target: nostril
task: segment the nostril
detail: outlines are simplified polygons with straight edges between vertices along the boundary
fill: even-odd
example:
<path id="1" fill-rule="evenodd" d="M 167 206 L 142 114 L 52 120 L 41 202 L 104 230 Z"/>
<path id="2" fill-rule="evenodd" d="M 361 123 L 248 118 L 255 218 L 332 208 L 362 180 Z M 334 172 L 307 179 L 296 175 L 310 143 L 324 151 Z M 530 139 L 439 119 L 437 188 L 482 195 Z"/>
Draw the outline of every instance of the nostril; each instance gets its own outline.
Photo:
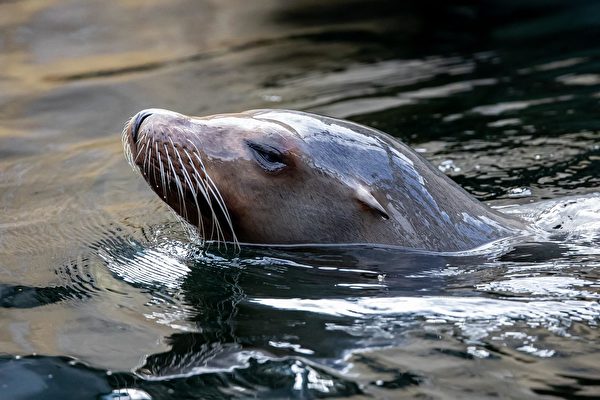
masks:
<path id="1" fill-rule="evenodd" d="M 141 111 L 135 116 L 133 124 L 131 128 L 131 131 L 134 142 L 137 141 L 138 132 L 140 128 L 141 125 L 146 118 L 152 115 L 152 112 L 148 111 Z"/>

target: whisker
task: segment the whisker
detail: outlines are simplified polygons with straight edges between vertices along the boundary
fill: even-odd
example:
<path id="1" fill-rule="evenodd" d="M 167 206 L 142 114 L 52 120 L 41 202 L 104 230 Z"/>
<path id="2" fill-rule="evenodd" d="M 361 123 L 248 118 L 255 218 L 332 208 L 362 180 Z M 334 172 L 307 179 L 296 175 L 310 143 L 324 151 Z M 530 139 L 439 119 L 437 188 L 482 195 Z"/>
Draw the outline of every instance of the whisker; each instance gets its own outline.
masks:
<path id="1" fill-rule="evenodd" d="M 200 223 L 202 216 L 197 198 L 198 191 L 195 187 L 186 169 L 185 168 L 181 168 L 183 175 L 187 185 L 190 189 L 192 191 L 194 200 L 196 207 L 197 212 L 198 224 Z M 178 149 L 174 147 L 175 153 L 178 157 L 179 163 L 182 167 L 184 165 Z M 204 237 L 204 228 L 202 223 L 202 234 Z"/>
<path id="2" fill-rule="evenodd" d="M 121 133 L 121 138 L 122 144 L 124 148 L 128 147 L 128 137 L 127 133 L 129 125 L 129 121 L 124 124 L 124 126 Z"/>
<path id="3" fill-rule="evenodd" d="M 137 161 L 143 150 L 144 152 L 147 145 L 145 141 L 144 143 L 143 141 L 142 146 L 139 146 L 137 154 L 136 153 L 135 159 L 134 157 L 132 161 L 134 164 L 136 160 Z"/>
<path id="4" fill-rule="evenodd" d="M 220 236 L 222 236 L 226 248 L 227 246 L 224 234 L 220 223 L 213 208 L 212 204 L 212 200 L 215 196 L 211 197 L 209 193 L 210 188 L 205 179 L 202 178 L 202 176 L 195 167 L 194 162 L 186 151 L 190 164 L 198 176 L 199 177 L 199 181 L 204 189 L 206 199 L 209 204 L 211 211 L 212 222 L 213 222 L 211 229 L 211 239 L 212 239 L 215 229 L 217 234 L 217 242 L 218 248 L 220 245 Z M 198 155 L 199 151 L 196 145 L 188 139 L 187 140 L 193 145 L 197 152 L 194 154 L 198 160 L 203 170 L 205 178 L 207 173 L 201 160 Z"/>
<path id="5" fill-rule="evenodd" d="M 215 194 L 211 187 L 206 178 L 210 179 L 203 162 L 199 156 L 200 152 L 198 148 L 195 143 L 188 139 L 189 142 L 193 145 L 196 150 L 194 154 L 200 165 L 204 173 L 204 180 L 202 180 L 204 187 L 212 193 L 212 198 L 214 198 L 217 204 L 223 213 L 226 217 L 226 219 L 229 219 L 228 212 L 220 203 L 218 198 Z M 211 210 L 213 213 L 213 218 L 217 223 L 217 227 L 221 233 L 224 238 L 221 226 L 216 217 L 216 213 L 215 213 L 211 206 Z M 190 158 L 190 162 L 193 167 L 194 163 Z M 232 229 L 232 236 L 235 237 L 235 234 Z M 224 243 L 227 248 L 226 241 Z M 198 173 L 201 178 L 202 175 Z"/>
<path id="6" fill-rule="evenodd" d="M 130 166 L 134 169 L 135 169 L 135 167 L 133 163 L 131 146 L 130 145 L 128 138 L 128 133 L 129 123 L 126 123 L 123 128 L 121 137 L 122 145 L 123 147 L 126 160 Z"/>
<path id="7" fill-rule="evenodd" d="M 205 175 L 209 184 L 209 189 L 212 185 L 212 189 L 210 189 L 217 201 L 217 203 L 222 211 L 224 215 L 230 229 L 232 236 L 232 240 L 239 249 L 239 242 L 236 235 L 234 230 L 233 225 L 229 211 L 223 198 L 219 190 L 209 174 L 207 174 L 205 170 Z"/>
<path id="8" fill-rule="evenodd" d="M 150 163 L 149 161 L 148 168 L 148 177 L 150 173 L 150 167 L 152 167 L 152 171 L 154 186 L 157 190 L 159 187 L 159 181 L 157 177 L 157 164 L 156 160 L 160 158 L 160 156 L 155 139 L 152 137 L 151 139 L 149 157 Z M 152 157 L 152 149 L 156 149 L 157 153 L 155 158 Z"/>
<path id="9" fill-rule="evenodd" d="M 211 185 L 215 190 L 210 189 L 225 217 L 232 236 L 232 240 L 235 246 L 240 250 L 239 241 L 235 232 L 229 211 L 223 198 L 215 183 L 207 172 L 203 162 L 198 155 L 200 152 L 196 144 L 189 139 L 187 139 L 192 145 L 196 149 L 196 153 L 194 153 L 203 170 L 205 176 L 208 183 L 209 189 Z M 190 159 L 190 162 L 193 166 L 194 162 Z M 186 150 L 186 152 L 189 159 L 190 157 Z"/>
<path id="10" fill-rule="evenodd" d="M 178 190 L 179 203 L 180 211 L 182 207 L 183 208 L 185 220 L 189 220 L 189 216 L 185 202 L 185 197 L 182 184 L 173 164 L 168 150 L 165 144 L 164 145 L 170 169 L 172 169 L 175 182 L 176 186 Z M 175 146 L 170 138 L 169 139 L 173 147 L 174 152 L 176 152 Z M 180 170 L 184 170 L 180 163 Z"/>
<path id="11" fill-rule="evenodd" d="M 152 147 L 153 141 L 154 140 L 150 139 L 147 146 L 146 145 L 146 150 L 142 169 L 145 176 L 149 177 L 150 171 L 150 162 L 152 158 L 151 156 L 152 154 Z M 156 177 L 154 177 L 154 184 L 156 184 Z"/>
<path id="12" fill-rule="evenodd" d="M 227 243 L 226 243 L 224 234 L 220 223 L 213 208 L 211 206 L 211 210 L 213 214 L 213 218 L 217 228 L 218 229 L 217 234 L 219 234 L 219 232 L 224 239 L 225 248 L 226 247 L 227 249 Z M 204 179 L 203 182 L 205 188 L 209 191 L 212 196 L 209 196 L 216 201 L 220 208 L 222 208 L 216 196 L 214 191 L 206 179 Z M 204 176 L 206 177 L 207 176 L 206 171 L 204 171 Z M 219 242 L 218 245 L 220 244 Z"/>
<path id="13" fill-rule="evenodd" d="M 196 169 L 190 156 L 186 149 L 183 149 L 190 162 L 190 165 L 194 172 L 193 177 L 197 184 L 197 190 L 200 191 L 200 192 L 207 202 L 207 203 L 210 202 L 210 199 L 204 185 L 201 180 L 201 176 L 197 169 Z M 202 235 L 205 236 L 205 231 L 203 218 L 202 220 Z M 213 233 L 211 231 L 211 237 Z"/>
<path id="14" fill-rule="evenodd" d="M 195 155 L 202 167 L 207 185 L 208 188 L 211 192 L 223 214 L 230 229 L 232 235 L 232 239 L 235 245 L 239 247 L 239 243 L 236 236 L 228 209 L 227 208 L 225 202 L 220 193 L 214 182 L 210 176 L 207 172 L 203 163 L 199 156 L 196 153 Z"/>
<path id="15" fill-rule="evenodd" d="M 162 190 L 163 196 L 162 196 L 166 201 L 166 184 L 165 173 L 163 167 L 162 159 L 160 151 L 158 149 L 158 143 L 155 142 L 155 147 L 159 164 L 160 171 L 161 177 Z"/>
<path id="16" fill-rule="evenodd" d="M 223 239 L 223 243 L 227 249 L 227 244 L 225 240 L 225 236 L 222 229 L 219 221 L 216 215 L 216 213 L 212 205 L 212 200 L 210 195 L 208 191 L 209 188 L 204 180 L 202 180 L 202 174 L 197 170 L 191 157 L 185 148 L 184 150 L 190 162 L 190 165 L 193 169 L 198 178 L 196 179 L 198 184 L 203 188 L 202 193 L 206 200 L 208 204 L 211 211 L 212 222 L 211 231 L 211 241 L 213 236 L 215 229 L 217 234 L 217 245 L 220 246 L 220 237 L 224 238 Z"/>

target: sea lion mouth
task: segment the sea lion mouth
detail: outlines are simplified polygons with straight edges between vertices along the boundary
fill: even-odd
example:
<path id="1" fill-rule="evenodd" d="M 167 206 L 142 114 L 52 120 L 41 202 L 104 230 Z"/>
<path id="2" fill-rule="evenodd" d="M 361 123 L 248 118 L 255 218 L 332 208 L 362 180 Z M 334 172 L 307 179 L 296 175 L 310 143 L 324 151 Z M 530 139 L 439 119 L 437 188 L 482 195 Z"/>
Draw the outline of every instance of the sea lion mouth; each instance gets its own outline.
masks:
<path id="1" fill-rule="evenodd" d="M 166 110 L 148 109 L 139 112 L 126 123 L 121 136 L 126 159 L 132 168 L 141 174 L 154 191 L 174 210 L 176 215 L 197 228 L 203 242 L 216 242 L 217 246 L 223 244 L 227 249 L 228 243 L 233 243 L 234 247 L 239 247 L 239 242 L 236 235 L 228 207 L 217 185 L 208 172 L 202 157 L 201 144 L 193 131 L 189 129 L 189 123 L 192 118 Z"/>

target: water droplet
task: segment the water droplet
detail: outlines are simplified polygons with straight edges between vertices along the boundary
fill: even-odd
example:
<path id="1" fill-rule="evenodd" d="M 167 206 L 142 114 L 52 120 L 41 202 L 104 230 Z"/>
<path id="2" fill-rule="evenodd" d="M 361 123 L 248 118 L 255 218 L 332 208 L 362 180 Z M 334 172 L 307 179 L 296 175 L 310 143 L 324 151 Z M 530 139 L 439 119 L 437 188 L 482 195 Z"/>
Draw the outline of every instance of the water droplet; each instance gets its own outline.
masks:
<path id="1" fill-rule="evenodd" d="M 445 160 L 441 162 L 441 163 L 438 167 L 439 170 L 445 173 L 450 172 L 457 172 L 461 171 L 461 168 L 455 165 L 453 160 Z"/>
<path id="2" fill-rule="evenodd" d="M 282 97 L 278 95 L 263 95 L 262 98 L 267 101 L 272 102 L 280 102 L 282 101 Z"/>
<path id="3" fill-rule="evenodd" d="M 523 198 L 528 197 L 532 195 L 531 189 L 530 189 L 526 187 L 521 187 L 519 188 L 513 188 L 508 191 L 508 197 L 511 198 Z"/>

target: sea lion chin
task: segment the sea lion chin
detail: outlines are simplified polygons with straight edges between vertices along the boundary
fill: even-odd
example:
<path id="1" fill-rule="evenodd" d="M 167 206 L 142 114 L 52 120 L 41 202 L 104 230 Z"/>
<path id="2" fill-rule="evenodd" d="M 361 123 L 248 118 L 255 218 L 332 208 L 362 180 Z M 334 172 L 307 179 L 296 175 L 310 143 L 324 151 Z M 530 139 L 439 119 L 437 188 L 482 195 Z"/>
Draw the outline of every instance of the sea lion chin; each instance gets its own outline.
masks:
<path id="1" fill-rule="evenodd" d="M 478 201 L 407 146 L 391 136 L 377 130 L 348 121 L 297 111 L 266 109 L 199 117 L 190 117 L 160 108 L 140 111 L 124 126 L 123 139 L 127 159 L 142 175 L 151 187 L 174 211 L 197 229 L 203 238 L 226 242 L 264 244 L 368 243 L 394 245 L 432 251 L 456 251 L 470 249 L 498 239 L 516 234 L 525 228 L 521 221 L 493 210 Z"/>

